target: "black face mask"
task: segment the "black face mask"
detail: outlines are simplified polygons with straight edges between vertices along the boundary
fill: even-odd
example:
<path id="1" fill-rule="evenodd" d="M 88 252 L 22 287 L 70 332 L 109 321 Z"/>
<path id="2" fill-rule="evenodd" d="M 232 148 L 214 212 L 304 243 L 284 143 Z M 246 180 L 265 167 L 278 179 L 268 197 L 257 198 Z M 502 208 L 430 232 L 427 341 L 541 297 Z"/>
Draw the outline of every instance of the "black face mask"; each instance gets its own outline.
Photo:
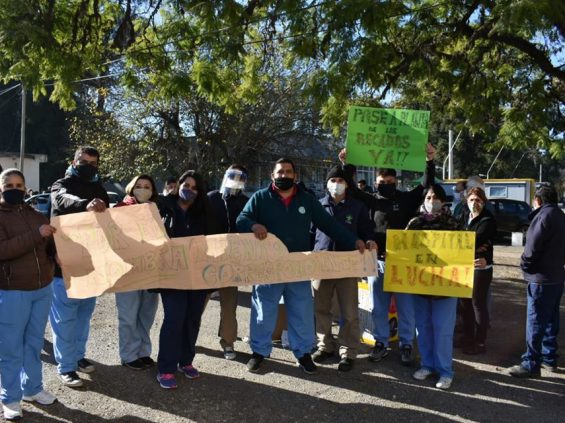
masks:
<path id="1" fill-rule="evenodd" d="M 376 189 L 378 194 L 382 197 L 387 198 L 391 198 L 394 194 L 396 190 L 396 185 L 393 183 L 389 184 L 383 183 L 385 184 L 377 184 Z"/>
<path id="2" fill-rule="evenodd" d="M 24 199 L 25 193 L 26 192 L 19 189 L 9 189 L 11 190 L 6 190 L 2 192 L 2 196 L 7 204 L 16 205 L 22 204 Z"/>
<path id="3" fill-rule="evenodd" d="M 294 183 L 294 179 L 292 178 L 282 177 L 278 177 L 274 179 L 274 184 L 278 189 L 282 191 L 286 191 L 293 187 Z"/>
<path id="4" fill-rule="evenodd" d="M 97 172 L 97 167 L 94 166 L 90 164 L 78 164 L 80 165 L 75 165 L 75 168 L 79 177 L 80 178 L 84 180 L 88 181 L 92 180 L 95 176 Z"/>

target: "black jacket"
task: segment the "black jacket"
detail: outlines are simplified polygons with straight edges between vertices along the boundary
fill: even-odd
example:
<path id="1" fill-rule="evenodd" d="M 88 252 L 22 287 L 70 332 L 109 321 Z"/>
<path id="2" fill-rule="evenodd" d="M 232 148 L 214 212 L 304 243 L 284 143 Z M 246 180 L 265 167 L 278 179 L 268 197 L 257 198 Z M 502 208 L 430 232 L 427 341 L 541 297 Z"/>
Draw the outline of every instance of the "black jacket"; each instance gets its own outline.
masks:
<path id="1" fill-rule="evenodd" d="M 469 222 L 468 217 L 463 223 L 464 230 L 476 232 L 475 245 L 475 258 L 485 258 L 488 266 L 493 264 L 493 245 L 497 230 L 496 220 L 490 211 L 485 206 L 480 214 Z"/>
<path id="2" fill-rule="evenodd" d="M 86 211 L 86 207 L 93 199 L 98 198 L 104 201 L 108 208 L 110 201 L 108 195 L 100 182 L 89 182 L 73 175 L 68 175 L 63 178 L 58 180 L 52 185 L 51 192 L 51 216 L 57 216 L 74 213 L 82 212 Z"/>
<path id="3" fill-rule="evenodd" d="M 565 279 L 565 215 L 561 209 L 555 204 L 544 204 L 529 215 L 531 222 L 526 235 L 526 244 L 521 259 L 520 266 L 523 272 L 524 278 L 527 282 L 544 283 L 548 284 L 563 283 Z"/>
<path id="4" fill-rule="evenodd" d="M 360 201 L 348 196 L 339 204 L 334 203 L 329 194 L 319 200 L 324 209 L 345 227 L 365 242 L 369 240 L 374 240 L 374 224 L 369 216 L 367 207 Z M 347 251 L 352 250 L 336 242 L 322 231 L 314 227 L 315 233 L 315 242 L 314 251 Z"/>
<path id="5" fill-rule="evenodd" d="M 419 207 L 423 201 L 423 196 L 426 188 L 433 184 L 435 177 L 435 166 L 433 161 L 427 161 L 422 184 L 410 191 L 401 191 L 397 190 L 392 198 L 386 198 L 382 197 L 377 193 L 370 194 L 361 190 L 348 178 L 348 191 L 350 195 L 364 202 L 369 209 L 373 220 L 375 224 L 375 237 L 378 247 L 378 254 L 381 259 L 386 250 L 386 229 L 405 229 L 410 220 L 417 215 Z"/>
<path id="6" fill-rule="evenodd" d="M 221 233 L 237 233 L 236 220 L 243 209 L 249 198 L 242 193 L 235 195 L 229 195 L 224 198 L 218 190 L 207 193 L 217 222 L 218 228 Z"/>
<path id="7" fill-rule="evenodd" d="M 87 206 L 93 199 L 98 198 L 104 201 L 108 208 L 110 202 L 108 194 L 99 181 L 95 182 L 90 182 L 73 175 L 67 175 L 63 178 L 58 180 L 52 184 L 51 191 L 51 216 L 58 216 L 75 213 L 85 212 Z M 60 267 L 56 264 L 55 273 L 55 277 L 62 277 L 62 273 Z"/>
<path id="8" fill-rule="evenodd" d="M 177 203 L 179 196 L 170 194 L 163 198 L 158 205 L 161 216 L 168 236 L 172 238 L 189 236 L 208 235 L 220 233 L 218 226 L 213 214 L 207 195 L 201 198 L 202 203 L 196 208 L 191 208 L 186 212 L 182 212 Z"/>

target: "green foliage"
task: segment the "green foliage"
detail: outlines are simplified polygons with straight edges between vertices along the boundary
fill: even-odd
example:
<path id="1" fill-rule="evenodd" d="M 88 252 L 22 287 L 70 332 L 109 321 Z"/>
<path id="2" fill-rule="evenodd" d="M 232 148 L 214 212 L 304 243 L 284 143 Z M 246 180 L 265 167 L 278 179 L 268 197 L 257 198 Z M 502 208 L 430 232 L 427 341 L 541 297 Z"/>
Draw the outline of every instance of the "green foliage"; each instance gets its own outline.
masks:
<path id="1" fill-rule="evenodd" d="M 321 121 L 337 135 L 343 132 L 348 104 L 387 105 L 409 104 L 431 110 L 433 120 L 465 127 L 470 137 L 483 140 L 486 151 L 497 151 L 502 144 L 513 149 L 544 148 L 553 158 L 563 154 L 565 75 L 562 65 L 565 34 L 565 4 L 557 0 L 444 1 L 416 0 L 377 2 L 373 0 L 310 1 L 302 0 L 171 0 L 155 1 L 67 0 L 0 0 L 0 74 L 3 81 L 24 81 L 37 98 L 46 94 L 45 83 L 54 85 L 49 97 L 66 109 L 76 107 L 77 79 L 117 72 L 121 74 L 120 84 L 135 96 L 144 91 L 148 101 L 178 103 L 194 93 L 233 116 L 253 110 L 279 76 L 271 74 L 273 61 L 286 65 L 286 74 L 302 74 L 299 103 L 321 112 Z"/>

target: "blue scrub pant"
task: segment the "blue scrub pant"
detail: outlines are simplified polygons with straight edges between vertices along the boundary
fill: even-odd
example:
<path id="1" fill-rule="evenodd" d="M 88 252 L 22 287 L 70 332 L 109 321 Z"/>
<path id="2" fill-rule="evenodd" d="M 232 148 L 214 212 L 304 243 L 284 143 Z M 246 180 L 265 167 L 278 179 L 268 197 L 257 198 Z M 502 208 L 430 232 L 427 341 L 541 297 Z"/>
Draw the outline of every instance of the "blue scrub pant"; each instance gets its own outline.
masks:
<path id="1" fill-rule="evenodd" d="M 206 298 L 209 292 L 208 290 L 185 290 L 163 289 L 160 290 L 164 314 L 164 318 L 160 332 L 158 360 L 158 367 L 159 373 L 175 373 L 178 367 L 192 364 L 196 351 L 196 343 L 200 328 L 201 319 L 206 303 Z"/>
<path id="2" fill-rule="evenodd" d="M 540 284 L 529 282 L 527 289 L 527 310 L 526 337 L 527 349 L 522 358 L 522 367 L 534 372 L 539 370 L 543 362 L 551 366 L 557 366 L 558 352 L 557 336 L 559 332 L 560 322 L 559 308 L 564 286 L 563 282 L 555 284 Z"/>
<path id="3" fill-rule="evenodd" d="M 387 346 L 389 345 L 390 330 L 389 321 L 389 310 L 392 293 L 383 291 L 385 262 L 381 260 L 377 260 L 377 276 L 368 276 L 368 282 L 373 301 L 372 315 L 373 327 L 373 336 L 376 342 L 380 342 Z M 408 345 L 412 346 L 414 338 L 415 326 L 413 295 L 411 294 L 394 293 L 398 316 L 398 326 L 399 346 Z"/>
<path id="4" fill-rule="evenodd" d="M 440 377 L 446 377 L 453 378 L 454 373 L 452 365 L 453 351 L 453 338 L 456 318 L 456 314 L 458 298 L 448 298 L 434 299 L 430 297 L 422 295 L 414 295 L 414 301 L 416 321 L 416 326 L 418 337 L 418 344 L 421 357 L 421 367 L 438 373 Z"/>
<path id="5" fill-rule="evenodd" d="M 65 288 L 64 279 L 56 277 L 53 282 L 53 301 L 50 312 L 49 318 L 52 329 L 53 337 L 54 354 L 58 365 L 58 373 L 61 374 L 77 370 L 77 362 L 81 359 L 85 358 L 86 346 L 89 334 L 90 326 L 90 321 L 95 307 L 96 301 L 95 297 L 83 299 L 72 299 L 68 298 Z"/>
<path id="6" fill-rule="evenodd" d="M 272 350 L 272 334 L 277 322 L 279 300 L 283 297 L 288 319 L 288 333 L 290 346 L 296 358 L 300 358 L 304 355 L 311 352 L 315 342 L 314 312 L 311 281 L 260 285 L 253 285 L 251 311 L 250 334 L 250 340 L 252 351 L 266 357 L 270 355 Z"/>
<path id="7" fill-rule="evenodd" d="M 116 293 L 116 303 L 118 315 L 119 352 L 122 363 L 128 363 L 136 360 L 142 357 L 149 357 L 151 354 L 151 346 L 150 331 L 154 321 L 158 305 L 158 295 L 144 290 Z"/>
<path id="8" fill-rule="evenodd" d="M 6 290 L 0 290 L 0 373 L 1 391 L 0 398 L 3 404 L 8 404 L 21 401 L 23 395 L 33 396 L 43 390 L 42 375 L 42 366 L 40 355 L 43 346 L 45 330 L 52 298 L 52 286 L 48 286 L 34 291 Z"/>

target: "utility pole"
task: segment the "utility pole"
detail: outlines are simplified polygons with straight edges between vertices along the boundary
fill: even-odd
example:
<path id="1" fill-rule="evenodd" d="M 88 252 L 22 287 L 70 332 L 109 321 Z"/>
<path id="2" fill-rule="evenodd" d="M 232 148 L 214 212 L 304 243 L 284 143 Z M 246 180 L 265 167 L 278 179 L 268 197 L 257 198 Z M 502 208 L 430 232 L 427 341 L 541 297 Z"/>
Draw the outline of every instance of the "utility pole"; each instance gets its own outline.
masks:
<path id="1" fill-rule="evenodd" d="M 453 131 L 450 129 L 448 132 L 448 149 L 449 147 L 448 154 L 448 179 L 452 179 L 453 177 L 453 147 L 454 143 L 453 138 Z"/>
<path id="2" fill-rule="evenodd" d="M 499 151 L 492 163 L 488 170 L 486 175 L 486 179 L 489 179 L 489 175 L 494 165 L 504 148 L 504 145 Z"/>
<path id="3" fill-rule="evenodd" d="M 21 128 L 20 151 L 20 158 L 19 169 L 23 174 L 24 172 L 25 146 L 26 140 L 26 92 L 24 83 L 22 80 L 21 99 Z"/>
<path id="4" fill-rule="evenodd" d="M 539 174 L 539 181 L 540 183 L 543 182 L 542 175 L 542 165 L 541 160 L 540 158 Z"/>

